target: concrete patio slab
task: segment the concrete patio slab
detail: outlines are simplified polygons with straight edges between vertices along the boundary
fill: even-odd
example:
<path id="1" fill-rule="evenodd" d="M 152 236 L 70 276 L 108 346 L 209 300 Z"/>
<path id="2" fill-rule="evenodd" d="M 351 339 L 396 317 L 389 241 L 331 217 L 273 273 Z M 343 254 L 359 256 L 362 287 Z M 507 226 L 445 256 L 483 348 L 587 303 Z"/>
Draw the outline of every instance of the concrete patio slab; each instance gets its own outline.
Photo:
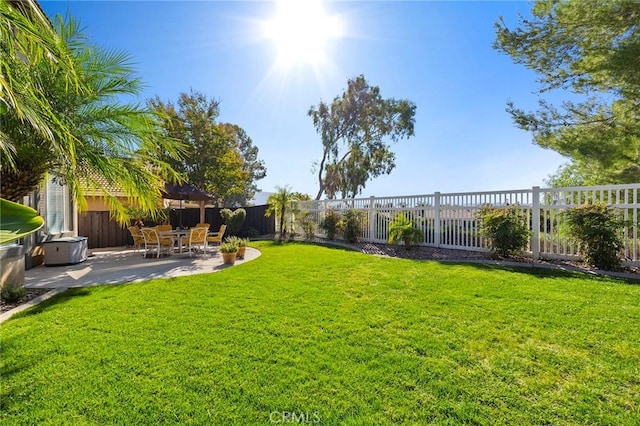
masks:
<path id="1" fill-rule="evenodd" d="M 186 253 L 156 258 L 144 258 L 141 252 L 136 252 L 130 249 L 115 248 L 92 250 L 88 259 L 84 262 L 72 265 L 58 266 L 48 266 L 42 265 L 25 271 L 25 288 L 70 288 L 141 281 L 158 278 L 164 278 L 215 272 L 231 266 L 223 265 L 222 258 L 219 252 L 191 257 Z M 248 262 L 260 256 L 260 251 L 251 247 L 247 247 L 244 260 L 236 260 L 236 265 Z"/>

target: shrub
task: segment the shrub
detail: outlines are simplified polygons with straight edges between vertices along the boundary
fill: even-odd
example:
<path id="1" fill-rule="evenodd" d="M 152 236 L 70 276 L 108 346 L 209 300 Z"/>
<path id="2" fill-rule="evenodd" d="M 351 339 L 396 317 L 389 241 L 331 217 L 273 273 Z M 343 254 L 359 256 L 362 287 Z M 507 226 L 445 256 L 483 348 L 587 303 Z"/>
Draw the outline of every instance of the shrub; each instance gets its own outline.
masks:
<path id="1" fill-rule="evenodd" d="M 227 232 L 231 235 L 238 235 L 246 218 L 246 210 L 242 208 L 239 208 L 233 211 L 227 208 L 219 210 L 224 223 L 227 225 Z"/>
<path id="2" fill-rule="evenodd" d="M 503 256 L 515 255 L 520 254 L 527 245 L 530 234 L 527 224 L 520 210 L 515 206 L 511 206 L 507 208 L 493 208 L 490 206 L 484 206 L 478 213 L 478 217 L 481 221 L 480 226 L 480 235 L 488 240 L 490 248 L 497 254 Z"/>
<path id="3" fill-rule="evenodd" d="M 363 221 L 363 212 L 355 210 L 350 209 L 345 212 L 342 217 L 339 223 L 339 228 L 343 234 L 345 240 L 351 243 L 354 243 L 358 241 L 362 234 L 363 230 L 362 219 Z"/>
<path id="4" fill-rule="evenodd" d="M 18 301 L 25 296 L 26 292 L 26 288 L 22 285 L 17 283 L 6 283 L 0 291 L 0 299 L 7 303 L 14 303 Z"/>
<path id="5" fill-rule="evenodd" d="M 565 213 L 567 218 L 572 236 L 578 240 L 585 262 L 599 269 L 614 270 L 620 268 L 620 261 L 618 254 L 623 245 L 618 230 L 624 226 L 624 222 L 614 216 L 613 211 L 605 204 L 599 203 L 585 204 L 570 209 Z"/>
<path id="6" fill-rule="evenodd" d="M 397 243 L 404 242 L 406 250 L 410 250 L 412 243 L 416 243 L 421 242 L 424 238 L 424 234 L 422 230 L 418 228 L 415 222 L 409 218 L 405 212 L 401 212 L 396 215 L 389 226 L 389 235 L 388 239 L 389 243 Z"/>
<path id="7" fill-rule="evenodd" d="M 316 225 L 312 212 L 304 211 L 298 220 L 299 224 L 302 229 L 306 239 L 309 240 L 314 238 Z"/>
<path id="8" fill-rule="evenodd" d="M 331 209 L 326 212 L 324 219 L 320 222 L 320 228 L 325 231 L 329 240 L 334 240 L 337 232 L 339 228 L 339 224 L 341 219 L 341 214 Z"/>

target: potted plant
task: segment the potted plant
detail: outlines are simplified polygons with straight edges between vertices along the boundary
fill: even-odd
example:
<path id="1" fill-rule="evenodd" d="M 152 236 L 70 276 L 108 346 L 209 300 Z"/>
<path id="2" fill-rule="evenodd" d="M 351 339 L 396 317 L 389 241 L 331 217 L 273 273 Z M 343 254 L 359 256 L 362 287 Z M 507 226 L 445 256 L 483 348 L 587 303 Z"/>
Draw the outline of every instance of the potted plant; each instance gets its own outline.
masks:
<path id="1" fill-rule="evenodd" d="M 236 255 L 236 259 L 244 259 L 246 248 L 247 245 L 249 240 L 247 239 L 234 236 L 233 236 L 226 238 L 226 242 L 233 244 L 234 244 L 238 247 L 238 251 Z"/>
<path id="2" fill-rule="evenodd" d="M 233 265 L 236 259 L 236 255 L 238 251 L 238 247 L 236 244 L 227 241 L 220 245 L 220 251 L 222 254 L 224 264 L 229 264 Z"/>

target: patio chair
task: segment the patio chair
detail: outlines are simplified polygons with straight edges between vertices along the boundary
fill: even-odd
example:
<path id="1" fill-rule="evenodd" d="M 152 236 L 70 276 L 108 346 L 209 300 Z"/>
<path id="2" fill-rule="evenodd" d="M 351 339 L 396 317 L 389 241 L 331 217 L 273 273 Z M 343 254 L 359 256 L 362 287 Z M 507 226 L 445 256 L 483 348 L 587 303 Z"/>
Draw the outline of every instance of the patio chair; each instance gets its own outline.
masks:
<path id="1" fill-rule="evenodd" d="M 199 223 L 195 225 L 197 226 L 195 227 L 202 227 L 207 229 L 207 231 L 210 227 L 210 224 L 206 223 Z"/>
<path id="2" fill-rule="evenodd" d="M 168 224 L 160 224 L 162 225 L 157 225 L 153 228 L 155 228 L 159 234 L 165 232 L 169 232 L 173 230 L 172 225 Z"/>
<path id="3" fill-rule="evenodd" d="M 207 234 L 208 228 L 204 227 L 195 227 L 190 229 L 187 242 L 189 253 L 190 258 L 196 249 L 200 248 L 204 254 L 206 254 L 207 244 Z"/>
<path id="4" fill-rule="evenodd" d="M 144 239 L 145 249 L 145 257 L 149 254 L 157 253 L 158 259 L 163 251 L 170 255 L 171 255 L 173 251 L 174 242 L 173 238 L 166 236 L 160 236 L 155 228 L 142 228 L 142 234 Z"/>
<path id="5" fill-rule="evenodd" d="M 208 244 L 216 244 L 220 245 L 222 241 L 222 239 L 226 230 L 227 225 L 223 224 L 222 224 L 218 232 L 207 237 L 207 240 Z"/>
<path id="6" fill-rule="evenodd" d="M 131 234 L 133 241 L 134 251 L 137 252 L 141 249 L 144 244 L 144 238 L 142 233 L 140 229 L 136 226 L 132 226 L 128 228 L 128 229 Z"/>

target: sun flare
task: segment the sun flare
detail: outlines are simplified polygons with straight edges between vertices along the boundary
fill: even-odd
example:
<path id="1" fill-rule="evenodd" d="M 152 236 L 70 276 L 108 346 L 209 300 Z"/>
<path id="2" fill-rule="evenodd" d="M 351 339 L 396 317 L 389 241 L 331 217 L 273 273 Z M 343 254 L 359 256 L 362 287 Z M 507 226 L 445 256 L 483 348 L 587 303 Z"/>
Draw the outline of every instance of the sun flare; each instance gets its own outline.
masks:
<path id="1" fill-rule="evenodd" d="M 278 52 L 277 63 L 284 65 L 290 65 L 303 63 L 316 65 L 326 58 L 329 42 L 342 36 L 341 23 L 337 16 L 331 16 L 326 13 L 320 0 L 278 0 L 277 5 L 277 11 L 274 17 L 265 24 L 265 36 L 274 42 Z"/>

